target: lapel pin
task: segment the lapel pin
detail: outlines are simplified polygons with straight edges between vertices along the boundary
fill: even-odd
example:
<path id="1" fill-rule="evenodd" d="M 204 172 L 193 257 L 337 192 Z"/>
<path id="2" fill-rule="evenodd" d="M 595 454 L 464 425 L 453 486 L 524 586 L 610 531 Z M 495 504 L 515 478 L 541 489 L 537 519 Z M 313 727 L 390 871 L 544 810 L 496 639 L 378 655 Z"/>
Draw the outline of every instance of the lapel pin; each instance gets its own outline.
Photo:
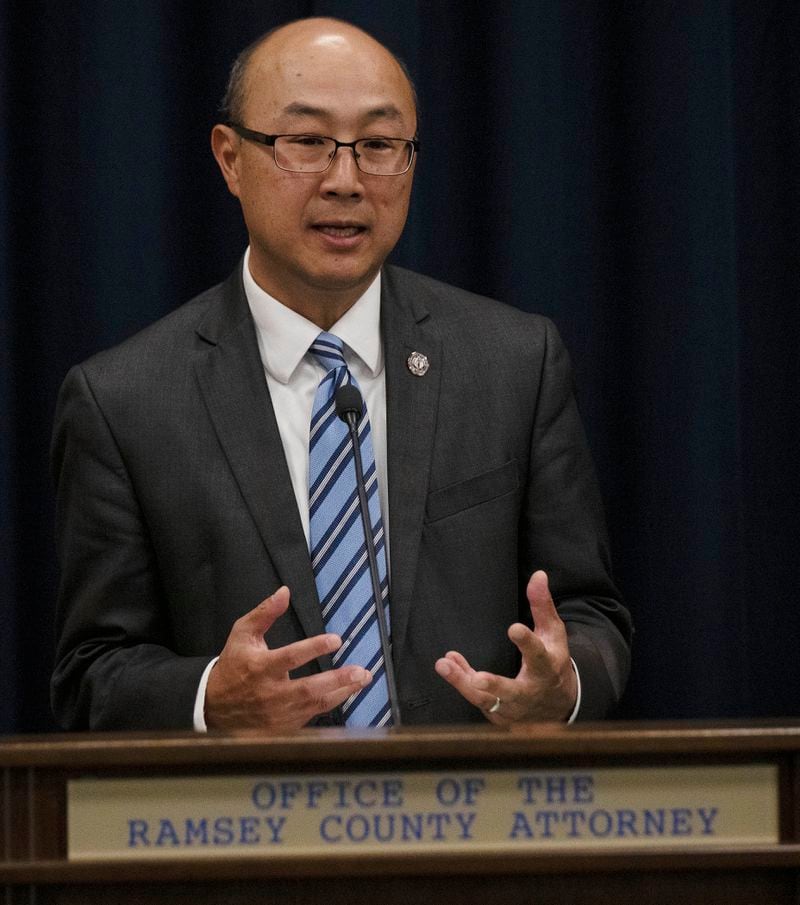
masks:
<path id="1" fill-rule="evenodd" d="M 414 351 L 409 356 L 407 360 L 407 365 L 408 369 L 413 375 L 421 377 L 425 375 L 430 366 L 427 356 L 422 353 Z"/>

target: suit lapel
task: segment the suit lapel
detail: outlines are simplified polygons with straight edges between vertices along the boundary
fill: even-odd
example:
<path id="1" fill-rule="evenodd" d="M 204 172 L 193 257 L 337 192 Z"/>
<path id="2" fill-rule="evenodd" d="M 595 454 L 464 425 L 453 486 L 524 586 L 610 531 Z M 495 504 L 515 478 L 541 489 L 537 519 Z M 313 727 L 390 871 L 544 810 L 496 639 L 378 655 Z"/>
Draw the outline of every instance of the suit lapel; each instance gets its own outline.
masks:
<path id="1" fill-rule="evenodd" d="M 387 418 L 390 558 L 391 577 L 390 592 L 393 656 L 395 663 L 400 662 L 412 601 L 426 502 L 438 407 L 442 366 L 440 338 L 429 315 L 424 297 L 403 292 L 404 272 L 387 267 L 383 272 L 381 322 L 385 354 Z M 424 376 L 414 376 L 406 365 L 411 352 L 423 353 L 431 364 Z"/>
<path id="2" fill-rule="evenodd" d="M 292 606 L 307 637 L 325 632 L 306 542 L 260 357 L 255 330 L 243 290 L 240 267 L 221 289 L 222 299 L 211 305 L 197 332 L 209 345 L 208 350 L 197 358 L 196 371 L 202 394 L 223 450 L 280 581 L 290 588 Z"/>

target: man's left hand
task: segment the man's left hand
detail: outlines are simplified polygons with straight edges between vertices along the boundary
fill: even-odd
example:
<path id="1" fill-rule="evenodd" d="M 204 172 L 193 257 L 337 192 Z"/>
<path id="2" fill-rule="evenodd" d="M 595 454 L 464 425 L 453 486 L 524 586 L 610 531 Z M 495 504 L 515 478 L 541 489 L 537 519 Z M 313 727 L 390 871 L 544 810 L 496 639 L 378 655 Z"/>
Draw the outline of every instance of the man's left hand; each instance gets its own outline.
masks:
<path id="1" fill-rule="evenodd" d="M 577 678 L 570 658 L 565 627 L 557 612 L 549 591 L 547 575 L 541 570 L 531 576 L 526 591 L 535 627 L 533 631 L 520 623 L 513 624 L 508 631 L 508 636 L 521 652 L 522 664 L 517 677 L 511 678 L 474 670 L 462 654 L 451 650 L 435 664 L 435 670 L 470 702 L 483 711 L 487 719 L 498 726 L 507 727 L 515 723 L 537 721 L 566 721 L 574 709 L 577 697 Z"/>

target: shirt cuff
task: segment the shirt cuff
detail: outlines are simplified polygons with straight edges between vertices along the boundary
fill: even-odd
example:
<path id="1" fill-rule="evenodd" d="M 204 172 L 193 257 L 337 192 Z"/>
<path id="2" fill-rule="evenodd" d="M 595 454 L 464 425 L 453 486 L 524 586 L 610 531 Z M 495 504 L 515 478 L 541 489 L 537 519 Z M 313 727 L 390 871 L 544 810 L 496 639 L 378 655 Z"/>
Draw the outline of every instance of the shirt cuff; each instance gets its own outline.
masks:
<path id="1" fill-rule="evenodd" d="M 580 675 L 575 661 L 571 657 L 571 662 L 574 670 L 577 682 L 577 693 L 575 706 L 567 722 L 569 724 L 573 723 L 576 719 L 581 705 L 581 684 Z"/>
<path id="2" fill-rule="evenodd" d="M 200 679 L 196 696 L 193 714 L 193 722 L 194 730 L 201 733 L 207 733 L 207 727 L 204 712 L 206 690 L 209 676 L 212 669 L 220 657 L 216 657 L 209 662 Z"/>

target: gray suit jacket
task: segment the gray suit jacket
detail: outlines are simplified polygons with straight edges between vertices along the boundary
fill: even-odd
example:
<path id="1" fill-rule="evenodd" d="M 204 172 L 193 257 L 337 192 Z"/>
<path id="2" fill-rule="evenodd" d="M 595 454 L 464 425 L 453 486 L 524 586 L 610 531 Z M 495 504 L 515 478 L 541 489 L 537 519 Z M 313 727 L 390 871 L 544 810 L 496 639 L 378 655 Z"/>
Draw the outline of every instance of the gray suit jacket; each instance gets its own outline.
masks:
<path id="1" fill-rule="evenodd" d="M 273 647 L 324 631 L 308 552 L 257 347 L 256 336 L 238 270 L 228 279 L 126 342 L 71 370 L 59 398 L 52 452 L 58 491 L 58 533 L 62 575 L 57 625 L 58 643 L 52 698 L 56 716 L 67 729 L 189 728 L 199 677 L 210 658 L 221 650 L 233 622 L 283 583 L 292 590 L 291 610 L 266 636 Z M 483 717 L 433 672 L 435 658 L 458 649 L 478 668 L 513 676 L 520 665 L 505 630 L 515 620 L 531 621 L 523 589 L 532 570 L 546 569 L 583 685 L 582 719 L 604 716 L 622 692 L 629 666 L 630 622 L 611 579 L 599 497 L 573 394 L 567 355 L 551 322 L 391 266 L 383 276 L 382 325 L 386 367 L 393 656 L 405 723 L 465 722 Z M 412 375 L 405 363 L 414 350 L 426 354 L 431 365 L 424 377 Z M 325 658 L 304 670 L 329 667 Z"/>

